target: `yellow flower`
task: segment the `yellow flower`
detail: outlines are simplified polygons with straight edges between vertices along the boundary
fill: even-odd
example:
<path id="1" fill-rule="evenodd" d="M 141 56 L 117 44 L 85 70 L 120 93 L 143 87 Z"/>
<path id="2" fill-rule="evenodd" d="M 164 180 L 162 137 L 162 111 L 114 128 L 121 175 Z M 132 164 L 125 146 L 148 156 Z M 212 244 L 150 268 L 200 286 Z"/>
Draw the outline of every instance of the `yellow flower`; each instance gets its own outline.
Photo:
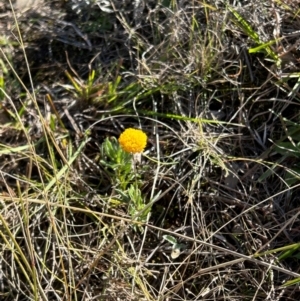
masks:
<path id="1" fill-rule="evenodd" d="M 143 151 L 146 146 L 147 142 L 147 135 L 141 130 L 132 128 L 128 128 L 121 134 L 118 140 L 122 148 L 125 152 L 134 153 L 139 153 Z"/>

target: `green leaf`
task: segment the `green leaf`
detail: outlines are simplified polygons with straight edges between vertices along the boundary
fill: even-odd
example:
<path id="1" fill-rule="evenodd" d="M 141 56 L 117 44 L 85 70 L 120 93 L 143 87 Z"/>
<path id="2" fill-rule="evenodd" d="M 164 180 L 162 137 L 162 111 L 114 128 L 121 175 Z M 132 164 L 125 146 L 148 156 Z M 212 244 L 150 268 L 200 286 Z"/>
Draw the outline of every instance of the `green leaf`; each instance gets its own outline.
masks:
<path id="1" fill-rule="evenodd" d="M 291 144 L 293 143 L 291 142 L 287 141 L 289 142 L 281 142 L 276 144 L 275 149 L 279 154 L 286 155 L 294 156 L 299 158 L 300 156 L 300 146 L 298 142 L 296 145 Z"/>
<path id="2" fill-rule="evenodd" d="M 265 43 L 263 43 L 258 46 L 253 48 L 249 48 L 248 52 L 251 53 L 256 53 L 261 51 L 262 50 L 266 50 L 264 49 L 271 45 L 279 41 L 280 40 L 282 39 L 275 39 L 277 40 L 272 40 Z"/>
<path id="3" fill-rule="evenodd" d="M 173 245 L 177 245 L 177 241 L 176 238 L 170 235 L 163 235 L 163 239 L 167 240 L 167 241 Z"/>
<path id="4" fill-rule="evenodd" d="M 297 245 L 292 247 L 281 254 L 278 258 L 279 261 L 282 260 L 286 259 L 292 256 L 299 248 L 300 247 L 299 244 Z"/>
<path id="5" fill-rule="evenodd" d="M 288 281 L 281 286 L 285 287 L 291 286 L 299 283 L 300 283 L 300 278 L 299 277 L 292 280 Z"/>
<path id="6" fill-rule="evenodd" d="M 242 29 L 246 35 L 252 39 L 257 45 L 258 43 L 258 47 L 249 49 L 249 53 L 255 53 L 259 51 L 264 50 L 272 59 L 276 61 L 276 64 L 280 64 L 280 61 L 277 55 L 269 46 L 276 42 L 276 40 L 272 40 L 266 43 L 264 43 L 261 41 L 259 36 L 257 32 L 255 32 L 249 23 L 235 10 L 229 6 L 228 7 L 229 11 L 233 14 L 236 19 L 235 21 L 236 25 Z"/>
<path id="7" fill-rule="evenodd" d="M 228 7 L 229 11 L 233 14 L 236 19 L 236 22 L 239 27 L 254 41 L 259 44 L 261 43 L 260 40 L 259 35 L 254 31 L 249 23 L 235 10 L 229 6 Z"/>

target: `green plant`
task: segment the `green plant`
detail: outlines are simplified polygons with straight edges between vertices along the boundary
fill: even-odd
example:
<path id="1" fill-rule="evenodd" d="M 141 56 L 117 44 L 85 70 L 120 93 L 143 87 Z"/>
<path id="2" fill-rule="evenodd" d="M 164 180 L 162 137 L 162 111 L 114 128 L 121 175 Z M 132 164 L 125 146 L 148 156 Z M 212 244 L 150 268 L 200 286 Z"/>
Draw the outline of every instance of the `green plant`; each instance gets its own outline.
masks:
<path id="1" fill-rule="evenodd" d="M 180 255 L 182 250 L 186 249 L 186 245 L 177 242 L 176 238 L 170 235 L 163 235 L 163 239 L 169 242 L 172 246 L 171 258 L 174 259 L 176 259 Z"/>
<path id="2" fill-rule="evenodd" d="M 260 176 L 259 181 L 263 181 L 272 175 L 275 174 L 278 167 L 284 167 L 285 173 L 283 179 L 288 187 L 292 186 L 297 183 L 300 179 L 300 166 L 299 162 L 300 154 L 300 140 L 299 136 L 300 132 L 300 124 L 288 120 L 279 116 L 285 133 L 280 139 L 274 142 L 274 146 L 272 148 L 272 152 L 282 156 L 275 162 L 274 162 L 268 170 Z M 284 166 L 284 162 L 290 159 L 293 163 L 288 166 Z"/>
<path id="3" fill-rule="evenodd" d="M 249 53 L 253 53 L 262 52 L 266 53 L 276 64 L 278 67 L 281 63 L 281 61 L 278 56 L 270 46 L 279 41 L 275 40 L 270 41 L 266 42 L 263 42 L 260 37 L 258 33 L 254 30 L 247 20 L 240 15 L 236 10 L 229 6 L 227 7 L 234 17 L 232 20 L 238 27 L 242 29 L 245 34 L 255 42 L 257 46 L 254 47 L 249 49 Z"/>
<path id="4" fill-rule="evenodd" d="M 95 77 L 96 73 L 93 69 L 89 74 L 88 78 L 86 83 L 85 83 L 77 77 L 73 76 L 67 71 L 64 72 L 72 84 L 75 95 L 81 100 L 88 103 L 92 102 L 96 102 L 100 100 L 101 96 L 105 91 L 106 89 L 106 85 L 102 83 L 95 83 Z M 70 90 L 72 90 L 70 86 L 64 86 Z"/>
<path id="5" fill-rule="evenodd" d="M 141 222 L 146 222 L 147 216 L 151 209 L 151 206 L 147 206 L 145 198 L 142 194 L 141 187 L 143 183 L 140 172 L 138 173 L 133 154 L 121 149 L 128 141 L 128 138 L 139 138 L 141 134 L 128 137 L 125 130 L 125 136 L 123 135 L 121 140 L 122 144 L 120 145 L 116 139 L 117 138 L 106 139 L 101 146 L 100 155 L 101 156 L 100 163 L 106 170 L 106 171 L 110 176 L 111 182 L 115 190 L 120 196 L 113 199 L 119 199 L 120 204 L 126 204 L 128 213 L 132 218 L 133 220 Z M 133 226 L 136 230 L 137 227 L 134 223 Z M 147 137 L 143 133 L 142 138 Z"/>

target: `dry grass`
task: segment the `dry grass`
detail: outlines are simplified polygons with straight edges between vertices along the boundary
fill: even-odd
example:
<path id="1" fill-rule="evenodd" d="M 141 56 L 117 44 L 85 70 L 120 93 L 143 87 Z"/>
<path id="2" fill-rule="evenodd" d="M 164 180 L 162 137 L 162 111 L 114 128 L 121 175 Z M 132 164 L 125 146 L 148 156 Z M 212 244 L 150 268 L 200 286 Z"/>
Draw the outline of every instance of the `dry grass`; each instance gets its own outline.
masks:
<path id="1" fill-rule="evenodd" d="M 247 1 L 241 6 L 237 0 L 229 4 L 224 1 L 111 1 L 100 8 L 96 3 L 85 6 L 74 0 L 68 3 L 56 0 L 14 15 L 8 6 L 1 5 L 0 33 L 0 237 L 0 300 L 221 300 L 299 300 L 299 175 L 300 171 L 299 160 L 299 54 L 300 6 L 294 1 Z M 148 144 L 144 155 L 133 158 L 121 150 L 116 139 L 124 129 L 130 127 L 141 127 L 148 136 Z"/>

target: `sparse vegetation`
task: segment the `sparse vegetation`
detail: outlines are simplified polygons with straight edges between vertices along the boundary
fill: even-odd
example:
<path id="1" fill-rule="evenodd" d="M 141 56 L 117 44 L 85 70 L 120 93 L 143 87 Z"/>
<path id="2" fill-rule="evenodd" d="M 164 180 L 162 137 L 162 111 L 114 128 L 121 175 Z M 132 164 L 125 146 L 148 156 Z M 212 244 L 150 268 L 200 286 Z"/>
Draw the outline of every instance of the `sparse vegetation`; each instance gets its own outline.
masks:
<path id="1" fill-rule="evenodd" d="M 45 0 L 44 4 L 13 12 L 11 3 L 0 4 L 0 247 L 0 300 L 10 301 L 153 300 L 253 300 L 270 301 L 299 300 L 300 270 L 299 264 L 300 248 L 300 178 L 299 57 L 300 5 L 298 1 L 280 0 L 245 1 L 209 0 L 161 0 L 109 1 Z"/>

